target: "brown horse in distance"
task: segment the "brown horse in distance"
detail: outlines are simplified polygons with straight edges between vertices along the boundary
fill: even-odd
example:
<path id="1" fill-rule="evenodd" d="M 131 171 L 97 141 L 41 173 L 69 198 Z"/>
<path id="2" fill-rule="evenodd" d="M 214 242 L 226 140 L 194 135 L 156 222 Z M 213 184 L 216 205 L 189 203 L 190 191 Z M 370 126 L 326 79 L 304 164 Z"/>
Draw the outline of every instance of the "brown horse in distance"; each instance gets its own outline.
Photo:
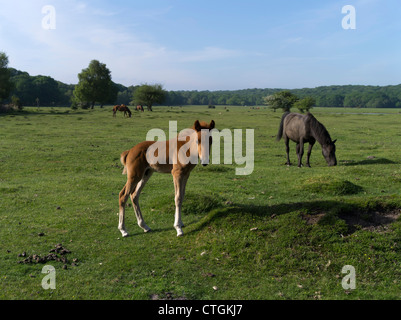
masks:
<path id="1" fill-rule="evenodd" d="M 137 105 L 136 110 L 139 111 L 144 112 L 144 109 L 142 105 Z"/>
<path id="2" fill-rule="evenodd" d="M 177 137 L 166 141 L 145 141 L 138 144 L 131 149 L 122 153 L 120 157 L 121 162 L 124 166 L 123 174 L 127 173 L 127 182 L 119 194 L 119 221 L 118 228 L 124 237 L 128 236 L 124 223 L 125 217 L 125 205 L 130 196 L 137 219 L 138 225 L 146 232 L 151 231 L 144 221 L 139 204 L 139 198 L 141 191 L 149 179 L 155 171 L 161 173 L 171 173 L 173 177 L 175 192 L 175 204 L 176 208 L 175 213 L 174 227 L 177 232 L 177 236 L 184 235 L 182 230 L 183 224 L 181 218 L 181 208 L 184 197 L 186 184 L 190 174 L 198 162 L 198 158 L 205 167 L 209 162 L 209 156 L 211 141 L 211 131 L 215 126 L 213 119 L 210 124 L 196 120 L 191 129 L 182 130 Z M 187 162 L 188 156 L 192 157 L 192 161 Z M 159 158 L 159 156 L 163 158 L 162 162 Z"/>
<path id="3" fill-rule="evenodd" d="M 119 111 L 124 112 L 124 118 L 128 113 L 128 117 L 131 117 L 132 114 L 130 110 L 126 105 L 122 104 L 120 105 L 115 105 L 113 108 L 113 117 L 115 117 L 118 110 Z"/>
<path id="4" fill-rule="evenodd" d="M 295 113 L 286 112 L 282 117 L 277 137 L 278 142 L 283 136 L 286 145 L 287 161 L 286 165 L 291 165 L 289 157 L 289 140 L 296 142 L 296 151 L 298 158 L 298 167 L 302 167 L 302 158 L 304 151 L 304 143 L 309 143 L 306 166 L 310 168 L 310 162 L 309 162 L 312 149 L 316 141 L 320 142 L 322 149 L 322 153 L 329 166 L 333 166 L 337 165 L 337 162 L 335 154 L 336 148 L 335 143 L 337 140 L 332 141 L 331 137 L 327 130 L 311 113 L 307 113 L 306 115 Z"/>

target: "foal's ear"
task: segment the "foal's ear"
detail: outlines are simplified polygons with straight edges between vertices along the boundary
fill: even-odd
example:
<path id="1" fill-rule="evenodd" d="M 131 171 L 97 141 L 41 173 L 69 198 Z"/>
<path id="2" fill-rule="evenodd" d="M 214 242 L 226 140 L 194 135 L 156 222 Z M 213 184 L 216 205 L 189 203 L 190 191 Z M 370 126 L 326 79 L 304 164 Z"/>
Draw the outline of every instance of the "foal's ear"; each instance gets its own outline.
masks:
<path id="1" fill-rule="evenodd" d="M 201 126 L 199 120 L 196 120 L 194 124 L 194 127 L 196 131 L 200 131 L 201 130 Z"/>
<path id="2" fill-rule="evenodd" d="M 209 127 L 210 131 L 211 130 L 215 128 L 215 124 L 214 120 L 211 120 Z"/>
<path id="3" fill-rule="evenodd" d="M 335 144 L 337 140 L 336 138 L 332 143 Z"/>

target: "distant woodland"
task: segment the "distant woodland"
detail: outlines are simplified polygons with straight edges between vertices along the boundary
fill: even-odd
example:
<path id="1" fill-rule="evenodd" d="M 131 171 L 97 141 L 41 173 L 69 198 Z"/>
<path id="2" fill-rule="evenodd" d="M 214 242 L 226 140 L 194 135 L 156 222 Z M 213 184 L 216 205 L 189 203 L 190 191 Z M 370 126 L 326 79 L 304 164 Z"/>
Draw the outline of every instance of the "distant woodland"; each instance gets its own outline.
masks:
<path id="1" fill-rule="evenodd" d="M 289 90 L 300 98 L 309 96 L 315 99 L 317 107 L 347 107 L 362 108 L 366 107 L 375 108 L 401 108 L 401 85 L 387 86 L 337 85 Z M 13 96 L 18 98 L 24 106 L 71 106 L 75 85 L 62 83 L 48 76 L 32 76 L 25 72 L 9 68 L 14 86 L 9 99 Z M 167 91 L 163 105 L 170 106 L 199 105 L 226 105 L 249 106 L 261 106 L 265 104 L 263 98 L 286 89 L 287 88 L 265 89 L 252 89 L 215 91 Z M 113 83 L 117 92 L 117 97 L 113 104 L 131 104 L 134 92 L 140 85 L 127 87 L 121 84 Z"/>

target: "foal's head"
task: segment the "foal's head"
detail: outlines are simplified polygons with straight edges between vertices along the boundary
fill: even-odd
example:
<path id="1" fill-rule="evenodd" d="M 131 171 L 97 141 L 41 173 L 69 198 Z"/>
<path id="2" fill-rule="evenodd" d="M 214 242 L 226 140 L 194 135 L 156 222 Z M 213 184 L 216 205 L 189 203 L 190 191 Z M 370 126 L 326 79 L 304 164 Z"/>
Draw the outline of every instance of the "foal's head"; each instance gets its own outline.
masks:
<path id="1" fill-rule="evenodd" d="M 197 120 L 194 124 L 193 128 L 196 132 L 197 136 L 196 139 L 198 154 L 199 157 L 202 165 L 205 166 L 210 163 L 209 162 L 209 157 L 210 149 L 212 141 L 211 130 L 215 128 L 215 123 L 213 119 L 208 125 L 206 122 L 199 122 L 199 120 Z"/>

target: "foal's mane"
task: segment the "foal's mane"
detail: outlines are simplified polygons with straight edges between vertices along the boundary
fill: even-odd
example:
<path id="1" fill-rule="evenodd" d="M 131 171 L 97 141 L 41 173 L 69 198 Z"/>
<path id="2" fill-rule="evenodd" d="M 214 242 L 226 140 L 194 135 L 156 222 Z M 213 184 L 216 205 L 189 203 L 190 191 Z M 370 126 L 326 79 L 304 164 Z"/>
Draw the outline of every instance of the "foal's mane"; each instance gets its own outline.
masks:
<path id="1" fill-rule="evenodd" d="M 214 122 L 212 119 L 212 122 L 210 124 L 204 121 L 198 121 L 199 123 L 199 129 L 210 129 L 212 124 L 213 128 L 214 126 Z M 197 130 L 196 129 L 195 124 L 194 124 L 191 129 Z"/>
<path id="2" fill-rule="evenodd" d="M 196 130 L 208 129 L 210 130 L 215 127 L 214 126 L 215 124 L 213 119 L 210 124 L 204 121 L 196 121 L 192 127 L 183 129 L 179 134 L 179 136 L 187 136 L 194 132 L 193 131 L 193 130 L 198 131 Z M 197 124 L 198 122 L 198 126 Z"/>
<path id="3" fill-rule="evenodd" d="M 311 113 L 309 113 L 305 116 L 307 117 L 307 122 L 309 122 L 310 128 L 312 134 L 319 143 L 323 145 L 325 144 L 329 144 L 333 141 L 332 140 L 329 133 L 323 124 L 318 121 Z"/>

